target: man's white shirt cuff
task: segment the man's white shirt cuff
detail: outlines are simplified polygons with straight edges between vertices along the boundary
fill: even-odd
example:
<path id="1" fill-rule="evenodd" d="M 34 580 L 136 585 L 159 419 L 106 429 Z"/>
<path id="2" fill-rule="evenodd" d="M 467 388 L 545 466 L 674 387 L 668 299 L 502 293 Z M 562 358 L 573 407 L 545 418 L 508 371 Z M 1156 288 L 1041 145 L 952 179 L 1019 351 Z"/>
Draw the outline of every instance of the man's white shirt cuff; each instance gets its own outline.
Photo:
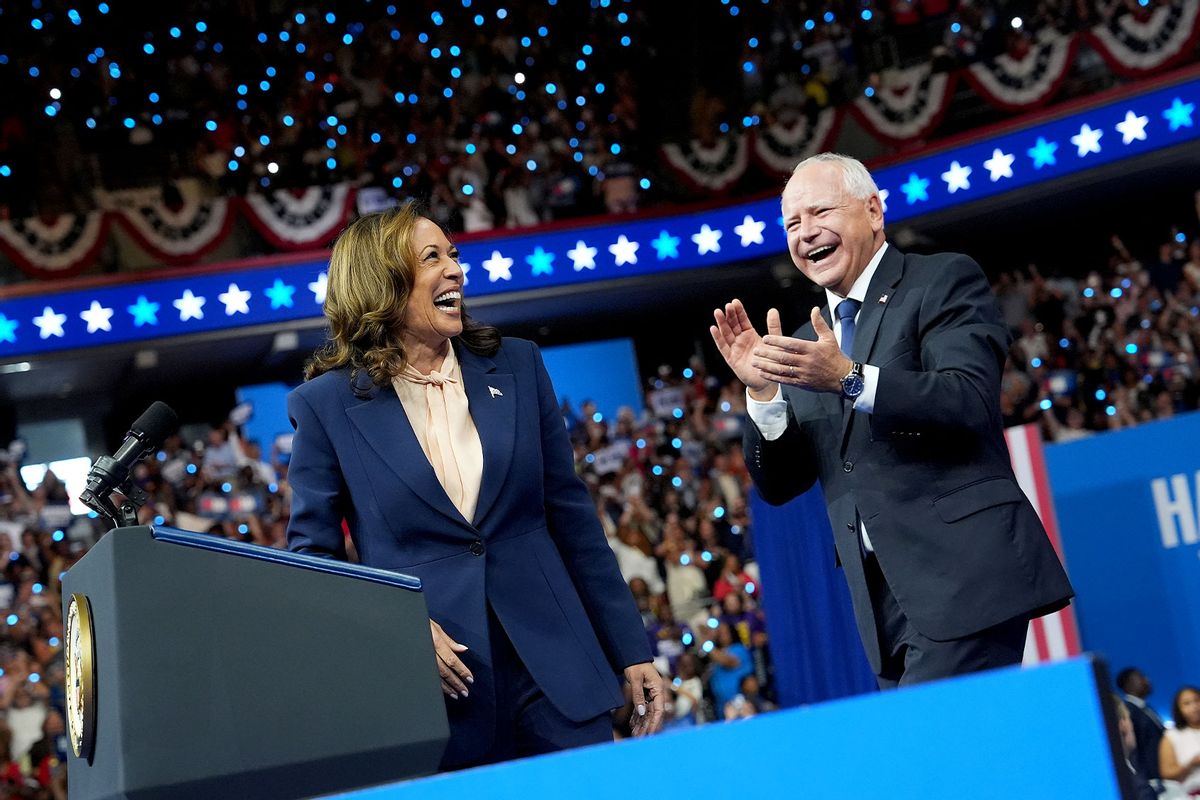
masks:
<path id="1" fill-rule="evenodd" d="M 748 389 L 746 394 L 747 408 L 747 414 L 757 427 L 765 440 L 772 441 L 781 437 L 787 427 L 787 404 L 782 394 L 781 386 L 777 385 L 774 397 L 766 401 L 759 401 L 751 397 Z"/>

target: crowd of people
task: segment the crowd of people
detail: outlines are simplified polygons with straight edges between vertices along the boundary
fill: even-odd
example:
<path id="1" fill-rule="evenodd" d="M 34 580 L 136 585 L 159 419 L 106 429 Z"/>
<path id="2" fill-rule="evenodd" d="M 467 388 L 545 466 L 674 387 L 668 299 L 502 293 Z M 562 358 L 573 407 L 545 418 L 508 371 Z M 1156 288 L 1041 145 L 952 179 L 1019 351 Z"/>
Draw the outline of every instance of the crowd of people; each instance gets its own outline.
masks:
<path id="1" fill-rule="evenodd" d="M 1147 700 L 1153 692 L 1153 685 L 1143 671 L 1135 667 L 1127 667 L 1116 675 L 1118 727 L 1129 768 L 1134 779 L 1137 800 L 1183 800 L 1200 792 L 1200 689 L 1194 686 L 1182 686 L 1174 693 L 1171 703 L 1170 726 Z"/>
<path id="2" fill-rule="evenodd" d="M 16 218 L 94 208 L 98 191 L 162 185 L 165 200 L 176 196 L 175 182 L 190 177 L 215 194 L 349 182 L 426 199 L 436 218 L 456 231 L 519 226 L 591 213 L 624 213 L 672 193 L 656 152 L 663 141 L 697 140 L 846 102 L 878 80 L 880 69 L 934 57 L 945 69 L 1022 48 L 1050 29 L 1077 30 L 1130 8 L 1128 3 L 1051 0 L 1033 5 L 1018 28 L 1006 4 L 949 1 L 863 5 L 849 2 L 712 4 L 687 21 L 665 18 L 672 11 L 626 0 L 532 4 L 484 10 L 465 0 L 435 11 L 431 4 L 368 5 L 350 14 L 311 6 L 284 11 L 245 4 L 189 3 L 152 18 L 133 8 L 71 16 L 34 8 L 22 34 L 1 40 L 0 74 L 8 74 L 15 98 L 0 114 L 0 215 Z M 657 52 L 672 52 L 680 26 L 721 24 L 727 45 L 705 53 L 702 75 L 647 68 Z"/>
<path id="3" fill-rule="evenodd" d="M 1041 421 L 1046 441 L 1062 442 L 1200 408 L 1200 368 L 1197 363 L 1200 340 L 1200 237 L 1173 228 L 1153 252 L 1132 254 L 1118 235 L 1111 236 L 1111 253 L 1107 262 L 1085 272 L 1044 275 L 1035 265 L 1001 274 L 994 285 L 1003 312 L 1016 337 L 1002 386 L 1002 410 L 1007 425 Z M 1197 193 L 1197 214 L 1190 226 L 1200 219 L 1200 197 Z"/>

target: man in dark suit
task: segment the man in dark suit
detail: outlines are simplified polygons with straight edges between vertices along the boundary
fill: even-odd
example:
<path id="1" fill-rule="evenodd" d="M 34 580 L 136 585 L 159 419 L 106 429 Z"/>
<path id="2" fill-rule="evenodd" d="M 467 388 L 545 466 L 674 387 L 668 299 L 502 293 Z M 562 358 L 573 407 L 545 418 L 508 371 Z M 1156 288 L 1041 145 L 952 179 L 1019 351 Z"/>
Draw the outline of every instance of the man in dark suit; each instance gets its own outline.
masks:
<path id="1" fill-rule="evenodd" d="M 739 300 L 715 311 L 714 340 L 727 363 L 747 386 L 750 420 L 745 436 L 746 461 L 756 484 L 766 501 L 781 505 L 820 481 L 865 649 L 881 687 L 892 687 L 1021 662 L 1030 618 L 1064 607 L 1073 593 L 1040 521 L 1014 479 L 1003 434 L 999 405 L 1000 382 L 1009 336 L 983 272 L 971 258 L 953 253 L 926 257 L 903 254 L 885 242 L 882 205 L 875 184 L 861 162 L 826 153 L 800 163 L 785 188 L 781 202 L 790 255 L 799 269 L 826 292 L 828 308 L 813 308 L 810 321 L 789 337 L 783 336 L 777 310 L 767 312 L 767 337 L 758 336 Z"/>
<path id="2" fill-rule="evenodd" d="M 1163 721 L 1156 711 L 1145 702 L 1152 691 L 1152 685 L 1146 676 L 1139 669 L 1130 667 L 1122 670 L 1117 674 L 1116 683 L 1123 694 L 1123 701 L 1128 710 L 1136 744 L 1130 758 L 1138 772 L 1153 780 L 1161 777 L 1159 763 L 1159 747 L 1165 728 Z"/>

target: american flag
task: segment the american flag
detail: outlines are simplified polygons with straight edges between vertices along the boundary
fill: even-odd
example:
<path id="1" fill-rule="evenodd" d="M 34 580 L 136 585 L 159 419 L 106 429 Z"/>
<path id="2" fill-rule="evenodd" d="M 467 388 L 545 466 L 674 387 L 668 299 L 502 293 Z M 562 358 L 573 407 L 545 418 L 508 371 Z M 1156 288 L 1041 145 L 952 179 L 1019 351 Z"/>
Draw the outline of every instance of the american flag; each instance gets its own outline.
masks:
<path id="1" fill-rule="evenodd" d="M 1007 428 L 1005 434 L 1012 464 L 1018 483 L 1036 510 L 1059 557 L 1063 561 L 1063 556 L 1044 457 L 1039 427 L 1035 424 Z M 1031 621 L 1028 633 L 1023 663 L 1029 665 L 1065 659 L 1080 653 L 1078 630 L 1073 607 L 1068 607 L 1060 611 Z"/>

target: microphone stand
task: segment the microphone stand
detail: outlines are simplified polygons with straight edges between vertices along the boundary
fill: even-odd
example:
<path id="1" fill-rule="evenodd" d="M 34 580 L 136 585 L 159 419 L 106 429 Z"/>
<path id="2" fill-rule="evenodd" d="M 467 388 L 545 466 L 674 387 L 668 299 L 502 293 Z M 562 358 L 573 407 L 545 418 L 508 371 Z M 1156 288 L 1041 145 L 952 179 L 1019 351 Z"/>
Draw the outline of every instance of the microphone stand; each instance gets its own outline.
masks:
<path id="1" fill-rule="evenodd" d="M 80 501 L 111 522 L 114 528 L 137 526 L 138 510 L 147 502 L 147 496 L 133 481 L 130 475 L 118 485 L 116 489 L 106 494 L 97 494 L 96 489 L 100 487 L 89 480 L 89 485 L 79 496 Z M 101 456 L 93 467 L 92 473 L 112 474 L 115 460 L 108 456 Z M 124 499 L 120 506 L 116 506 L 113 497 L 118 492 Z"/>

